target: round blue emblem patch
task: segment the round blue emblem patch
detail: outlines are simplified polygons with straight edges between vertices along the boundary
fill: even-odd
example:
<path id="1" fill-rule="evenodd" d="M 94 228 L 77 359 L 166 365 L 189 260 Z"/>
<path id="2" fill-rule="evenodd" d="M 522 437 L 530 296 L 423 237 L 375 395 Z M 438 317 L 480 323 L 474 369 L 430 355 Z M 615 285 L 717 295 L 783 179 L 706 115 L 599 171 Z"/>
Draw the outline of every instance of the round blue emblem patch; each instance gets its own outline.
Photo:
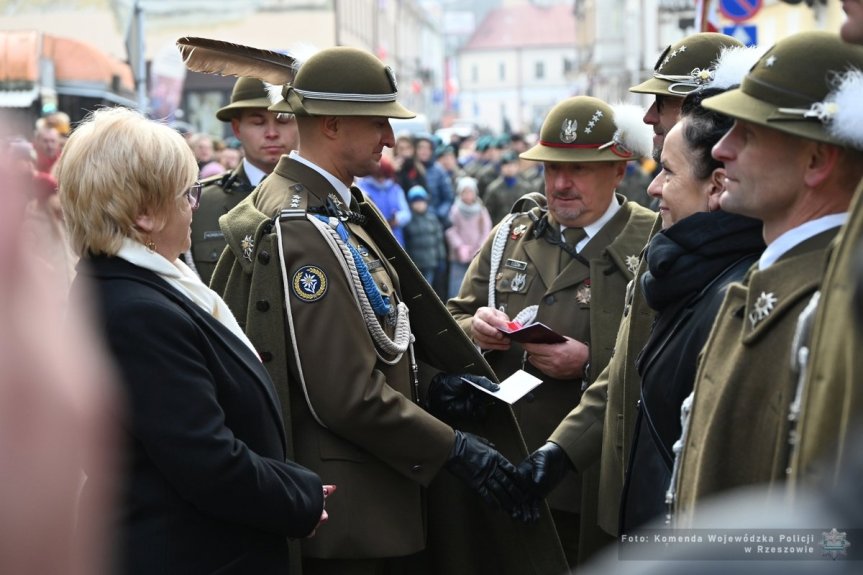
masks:
<path id="1" fill-rule="evenodd" d="M 323 270 L 316 266 L 308 265 L 298 269 L 293 276 L 292 281 L 292 291 L 296 297 L 305 302 L 314 302 L 320 300 L 326 293 L 328 286 L 328 281 L 326 275 Z"/>

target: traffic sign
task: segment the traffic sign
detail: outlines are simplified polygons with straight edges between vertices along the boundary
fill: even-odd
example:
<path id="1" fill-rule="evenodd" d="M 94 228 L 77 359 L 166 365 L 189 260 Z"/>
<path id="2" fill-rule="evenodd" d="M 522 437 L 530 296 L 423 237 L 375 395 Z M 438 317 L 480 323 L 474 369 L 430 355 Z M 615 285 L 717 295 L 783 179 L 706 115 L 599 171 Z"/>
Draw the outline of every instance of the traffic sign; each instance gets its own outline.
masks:
<path id="1" fill-rule="evenodd" d="M 750 20 L 762 7 L 763 0 L 720 0 L 720 12 L 727 18 L 738 23 Z"/>
<path id="2" fill-rule="evenodd" d="M 736 39 L 747 46 L 757 46 L 757 25 L 732 25 L 722 27 L 722 33 Z"/>

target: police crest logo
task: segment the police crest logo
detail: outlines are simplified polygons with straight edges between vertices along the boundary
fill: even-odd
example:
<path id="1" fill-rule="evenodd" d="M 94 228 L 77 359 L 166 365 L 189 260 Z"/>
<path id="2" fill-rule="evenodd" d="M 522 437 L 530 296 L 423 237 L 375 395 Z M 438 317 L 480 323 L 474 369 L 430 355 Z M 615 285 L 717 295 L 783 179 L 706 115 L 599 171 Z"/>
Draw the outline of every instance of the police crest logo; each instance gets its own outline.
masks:
<path id="1" fill-rule="evenodd" d="M 292 281 L 292 290 L 295 296 L 302 301 L 311 303 L 320 300 L 326 293 L 328 286 L 328 281 L 325 272 L 318 267 L 311 265 L 307 265 L 298 269 L 293 276 Z"/>

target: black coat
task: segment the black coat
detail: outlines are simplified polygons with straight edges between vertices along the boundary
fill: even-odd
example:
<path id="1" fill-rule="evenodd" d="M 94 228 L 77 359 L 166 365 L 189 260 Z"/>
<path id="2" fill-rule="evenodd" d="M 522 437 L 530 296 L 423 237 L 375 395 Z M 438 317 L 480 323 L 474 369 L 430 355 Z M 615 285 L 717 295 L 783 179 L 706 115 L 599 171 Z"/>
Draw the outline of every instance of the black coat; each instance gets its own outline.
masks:
<path id="1" fill-rule="evenodd" d="M 287 537 L 304 537 L 317 525 L 323 505 L 321 480 L 313 472 L 285 460 L 285 440 L 279 404 L 272 382 L 259 359 L 230 331 L 155 274 L 118 258 L 95 257 L 80 264 L 76 290 L 93 285 L 102 330 L 125 392 L 126 408 L 122 424 L 123 456 L 117 513 L 118 533 L 116 570 L 123 573 L 158 574 L 249 573 L 286 573 L 288 561 Z"/>
<path id="2" fill-rule="evenodd" d="M 693 388 L 698 357 L 705 344 L 729 284 L 741 280 L 764 249 L 761 221 L 722 212 L 700 212 L 686 218 L 654 236 L 649 245 L 647 254 L 648 272 L 643 275 L 641 286 L 647 302 L 657 313 L 649 339 L 636 360 L 636 366 L 642 378 L 642 387 L 630 458 L 621 499 L 621 532 L 628 532 L 666 513 L 665 494 L 669 484 L 674 457 L 672 447 L 681 434 L 680 407 Z"/>

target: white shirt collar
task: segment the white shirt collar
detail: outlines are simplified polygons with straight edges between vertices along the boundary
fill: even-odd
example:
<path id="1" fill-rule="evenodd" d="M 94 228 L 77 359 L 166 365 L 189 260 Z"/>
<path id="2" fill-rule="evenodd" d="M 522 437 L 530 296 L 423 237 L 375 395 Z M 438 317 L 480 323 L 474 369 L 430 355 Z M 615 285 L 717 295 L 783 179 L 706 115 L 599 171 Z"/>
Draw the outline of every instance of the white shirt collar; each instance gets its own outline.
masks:
<path id="1" fill-rule="evenodd" d="M 257 187 L 261 180 L 268 174 L 250 163 L 246 158 L 243 158 L 243 165 L 245 174 L 248 179 L 250 183 L 253 187 Z"/>
<path id="2" fill-rule="evenodd" d="M 320 173 L 335 189 L 344 203 L 346 209 L 349 209 L 351 201 L 351 194 L 348 187 L 329 172 L 320 167 L 299 155 L 298 151 L 294 150 L 288 155 L 293 159 Z"/>
<path id="3" fill-rule="evenodd" d="M 613 193 L 612 199 L 606 211 L 599 219 L 583 228 L 587 236 L 579 241 L 575 247 L 577 252 L 580 252 L 587 244 L 604 226 L 607 222 L 611 220 L 621 207 L 621 205 L 617 200 L 617 196 Z M 566 227 L 561 225 L 561 235 Z"/>
<path id="4" fill-rule="evenodd" d="M 832 214 L 806 222 L 780 235 L 766 248 L 759 260 L 758 268 L 763 271 L 772 265 L 781 257 L 793 248 L 806 240 L 827 230 L 838 227 L 844 224 L 848 217 L 848 212 Z"/>

